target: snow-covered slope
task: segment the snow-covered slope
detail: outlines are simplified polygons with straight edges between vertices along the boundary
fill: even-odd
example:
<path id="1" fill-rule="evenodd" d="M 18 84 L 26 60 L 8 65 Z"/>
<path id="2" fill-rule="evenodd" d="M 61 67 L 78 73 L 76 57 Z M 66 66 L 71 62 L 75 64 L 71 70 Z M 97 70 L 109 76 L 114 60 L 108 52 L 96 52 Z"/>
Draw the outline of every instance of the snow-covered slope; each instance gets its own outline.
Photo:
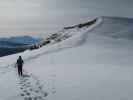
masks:
<path id="1" fill-rule="evenodd" d="M 50 44 L 43 47 L 39 49 L 31 51 L 27 51 L 22 53 L 0 58 L 0 87 L 1 89 L 0 94 L 1 100 L 23 100 L 25 97 L 25 100 L 32 100 L 32 98 L 39 100 L 45 100 L 43 99 L 52 100 L 123 100 L 121 99 L 132 100 L 133 98 L 132 94 L 133 92 L 133 66 L 132 68 L 133 62 L 132 63 L 133 56 L 132 52 L 133 48 L 131 38 L 133 30 L 131 28 L 133 23 L 132 19 L 121 18 L 103 17 L 99 17 L 96 23 L 88 27 L 70 29 L 68 30 L 63 30 L 59 31 L 59 33 L 63 39 L 60 41 L 53 40 Z M 14 67 L 14 64 L 19 55 L 23 55 L 22 56 L 25 62 L 24 67 L 25 74 L 26 74 L 24 78 L 18 78 L 16 71 Z M 64 35 L 69 37 L 64 39 Z M 8 91 L 10 88 L 13 92 Z M 115 36 L 114 35 L 118 38 L 111 38 Z"/>
<path id="2" fill-rule="evenodd" d="M 110 36 L 116 38 L 120 38 L 131 39 L 132 41 L 133 37 L 133 27 L 132 29 L 133 25 L 133 19 L 129 18 L 125 18 L 113 17 L 102 17 L 103 21 L 102 21 L 101 25 L 97 26 L 98 27 L 94 29 L 91 33 L 96 34 L 98 34 L 106 36 Z"/>

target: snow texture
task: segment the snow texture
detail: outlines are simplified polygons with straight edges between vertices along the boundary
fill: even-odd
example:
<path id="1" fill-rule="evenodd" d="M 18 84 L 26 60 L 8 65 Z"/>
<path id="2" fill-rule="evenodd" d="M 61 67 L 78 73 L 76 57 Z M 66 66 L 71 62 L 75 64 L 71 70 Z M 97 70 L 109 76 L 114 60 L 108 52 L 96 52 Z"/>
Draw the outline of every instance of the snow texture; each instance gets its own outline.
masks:
<path id="1" fill-rule="evenodd" d="M 28 50 L 22 53 L 12 55 L 0 58 L 0 89 L 1 87 L 0 94 L 0 100 L 132 100 L 133 98 L 133 76 L 133 64 L 132 60 L 133 56 L 132 52 L 133 48 L 133 43 L 131 37 L 133 31 L 131 28 L 133 24 L 132 19 L 121 18 L 105 17 L 99 17 L 95 24 L 88 27 L 80 28 L 82 29 L 76 28 L 68 30 L 63 30 L 59 31 L 61 41 L 52 40 L 54 41 L 52 43 L 41 48 L 33 51 Z M 20 54 L 24 60 L 24 77 L 18 77 L 16 70 L 14 67 L 16 60 Z"/>

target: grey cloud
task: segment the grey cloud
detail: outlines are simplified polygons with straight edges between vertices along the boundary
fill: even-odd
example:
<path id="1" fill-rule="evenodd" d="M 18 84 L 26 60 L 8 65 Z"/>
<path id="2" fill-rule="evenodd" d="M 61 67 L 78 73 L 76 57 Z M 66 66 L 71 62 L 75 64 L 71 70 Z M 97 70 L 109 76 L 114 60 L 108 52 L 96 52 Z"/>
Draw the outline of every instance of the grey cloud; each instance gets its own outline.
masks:
<path id="1" fill-rule="evenodd" d="M 133 9 L 133 0 L 0 0 L 0 10 L 1 14 L 0 15 L 0 21 L 3 23 L 0 23 L 0 29 L 8 31 L 8 29 L 10 29 L 9 32 L 12 28 L 12 31 L 22 32 L 25 31 L 30 32 L 34 31 L 37 32 L 40 30 L 45 33 L 47 31 L 53 30 L 54 26 L 57 28 L 58 27 L 60 28 L 66 26 L 64 25 L 68 25 L 78 23 L 81 21 L 86 20 L 90 17 L 95 16 L 115 16 L 132 17 L 133 19 L 133 14 L 131 13 Z M 3 29 L 2 25 L 5 25 Z"/>

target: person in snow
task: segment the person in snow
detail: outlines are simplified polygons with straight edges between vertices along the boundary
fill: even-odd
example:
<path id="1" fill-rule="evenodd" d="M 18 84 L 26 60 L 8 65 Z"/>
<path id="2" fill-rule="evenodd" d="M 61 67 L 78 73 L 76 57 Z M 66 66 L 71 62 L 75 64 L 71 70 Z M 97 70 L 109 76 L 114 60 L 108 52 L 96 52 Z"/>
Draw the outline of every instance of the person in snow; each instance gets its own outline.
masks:
<path id="1" fill-rule="evenodd" d="M 18 60 L 17 58 L 17 63 L 16 63 L 18 70 L 18 74 L 19 76 L 23 76 L 23 66 L 24 62 L 21 56 L 19 56 Z"/>

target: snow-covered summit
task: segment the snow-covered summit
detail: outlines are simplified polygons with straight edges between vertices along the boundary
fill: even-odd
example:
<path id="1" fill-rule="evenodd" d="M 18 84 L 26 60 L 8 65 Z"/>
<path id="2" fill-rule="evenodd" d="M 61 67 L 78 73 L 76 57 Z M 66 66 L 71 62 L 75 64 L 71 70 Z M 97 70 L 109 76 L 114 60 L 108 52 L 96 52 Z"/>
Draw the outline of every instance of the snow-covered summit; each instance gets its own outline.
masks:
<path id="1" fill-rule="evenodd" d="M 131 37 L 133 31 L 131 27 L 133 23 L 132 19 L 125 18 L 103 17 L 99 17 L 96 22 L 89 26 L 80 28 L 64 29 L 51 36 L 48 38 L 51 42 L 47 45 L 46 45 L 39 49 L 33 50 L 32 51 L 28 50 L 22 53 L 12 55 L 5 57 L 0 58 L 0 69 L 1 67 L 0 74 L 0 86 L 1 90 L 0 92 L 0 96 L 2 100 L 22 100 L 26 99 L 28 100 L 37 98 L 37 100 L 41 100 L 45 99 L 50 100 L 120 100 L 124 99 L 131 100 L 133 99 L 133 94 L 132 96 L 133 90 L 133 66 L 132 68 L 133 63 L 132 61 L 133 57 L 132 50 L 133 50 L 132 41 L 129 37 Z M 14 69 L 14 65 L 19 55 L 21 55 L 25 62 L 24 67 L 25 74 L 29 77 L 18 78 L 16 74 L 16 70 Z M 9 87 L 13 92 L 8 91 Z"/>
<path id="2" fill-rule="evenodd" d="M 116 38 L 120 38 L 132 40 L 133 38 L 133 27 L 132 29 L 133 24 L 133 20 L 132 18 L 128 18 L 112 17 L 107 17 L 103 16 L 105 17 L 100 17 L 102 18 L 102 22 L 101 25 L 100 25 L 91 32 L 94 34 L 98 34 L 106 36 L 108 36 Z"/>

